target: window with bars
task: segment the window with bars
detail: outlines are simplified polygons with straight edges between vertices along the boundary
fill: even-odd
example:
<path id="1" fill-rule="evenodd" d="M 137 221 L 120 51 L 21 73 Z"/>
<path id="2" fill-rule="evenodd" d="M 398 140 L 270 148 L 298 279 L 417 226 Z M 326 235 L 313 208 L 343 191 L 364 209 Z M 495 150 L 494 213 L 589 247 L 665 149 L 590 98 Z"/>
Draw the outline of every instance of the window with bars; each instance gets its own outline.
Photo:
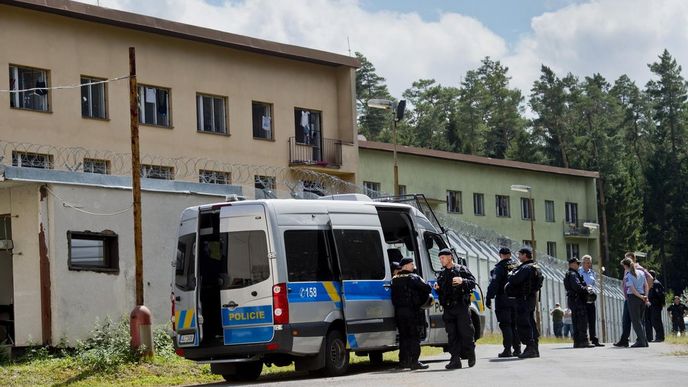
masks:
<path id="1" fill-rule="evenodd" d="M 90 84 L 92 83 L 102 81 L 106 79 L 81 76 L 81 95 L 82 117 L 89 118 L 107 119 L 107 113 L 106 104 L 107 84 L 105 83 Z"/>
<path id="2" fill-rule="evenodd" d="M 214 184 L 231 184 L 231 173 L 227 172 L 207 170 L 199 170 L 199 183 Z"/>
<path id="3" fill-rule="evenodd" d="M 496 213 L 497 217 L 510 217 L 510 205 L 509 196 L 503 195 L 496 195 Z"/>
<path id="4" fill-rule="evenodd" d="M 483 216 L 485 215 L 484 204 L 484 194 L 480 193 L 474 193 L 473 196 L 474 211 L 474 215 L 479 216 Z"/>
<path id="5" fill-rule="evenodd" d="M 12 165 L 18 167 L 38 168 L 49 169 L 53 169 L 53 156 L 49 154 L 44 154 L 28 152 L 12 151 Z"/>
<path id="6" fill-rule="evenodd" d="M 379 196 L 381 189 L 381 184 L 378 182 L 363 181 L 363 185 L 365 189 L 365 194 L 370 197 L 375 197 Z"/>
<path id="7" fill-rule="evenodd" d="M 273 109 L 272 104 L 253 101 L 252 104 L 252 123 L 253 137 L 255 138 L 273 140 L 273 115 L 272 113 Z"/>
<path id="8" fill-rule="evenodd" d="M 549 200 L 545 200 L 545 221 L 548 222 L 555 222 L 555 212 L 554 201 Z"/>
<path id="9" fill-rule="evenodd" d="M 85 173 L 108 174 L 110 174 L 110 164 L 109 160 L 93 159 L 85 158 L 83 162 L 83 170 Z"/>
<path id="10" fill-rule="evenodd" d="M 141 177 L 154 179 L 173 180 L 174 178 L 174 168 L 169 166 L 142 164 L 141 167 Z"/>
<path id="11" fill-rule="evenodd" d="M 462 195 L 461 191 L 457 191 L 447 190 L 446 196 L 447 204 L 447 213 L 462 213 Z"/>
<path id="12" fill-rule="evenodd" d="M 200 132 L 227 134 L 226 97 L 198 94 L 197 97 L 197 130 Z"/>
<path id="13" fill-rule="evenodd" d="M 10 107 L 14 108 L 48 112 L 49 110 L 49 73 L 47 70 L 13 65 L 9 65 L 9 90 L 28 90 L 26 91 L 16 92 L 10 93 Z"/>
<path id="14" fill-rule="evenodd" d="M 139 109 L 139 123 L 167 127 L 171 127 L 170 106 L 170 89 L 143 85 L 139 85 L 138 89 Z"/>

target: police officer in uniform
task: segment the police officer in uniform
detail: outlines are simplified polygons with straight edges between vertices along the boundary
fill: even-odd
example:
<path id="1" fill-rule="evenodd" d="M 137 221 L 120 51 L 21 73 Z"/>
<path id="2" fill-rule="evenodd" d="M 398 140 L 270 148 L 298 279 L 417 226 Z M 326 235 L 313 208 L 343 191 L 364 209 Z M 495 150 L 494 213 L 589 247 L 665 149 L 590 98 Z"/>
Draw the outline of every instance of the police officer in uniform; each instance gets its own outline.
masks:
<path id="1" fill-rule="evenodd" d="M 580 262 L 577 257 L 573 257 L 568 260 L 569 264 L 569 269 L 564 278 L 564 285 L 567 292 L 567 298 L 568 306 L 572 313 L 573 336 L 574 340 L 574 348 L 589 348 L 595 346 L 588 341 L 587 328 L 587 300 L 592 291 L 586 284 L 583 277 L 579 272 Z"/>
<path id="2" fill-rule="evenodd" d="M 521 341 L 526 347 L 522 353 L 517 357 L 521 358 L 532 358 L 539 357 L 538 343 L 539 337 L 539 331 L 534 316 L 535 310 L 537 303 L 537 294 L 541 285 L 542 273 L 532 257 L 532 250 L 528 246 L 521 248 L 518 252 L 518 257 L 521 264 L 509 275 L 505 288 L 505 294 L 514 302 L 516 309 L 516 320 L 518 335 Z"/>
<path id="3" fill-rule="evenodd" d="M 475 278 L 465 266 L 454 263 L 451 250 L 446 248 L 439 251 L 439 258 L 443 268 L 438 276 L 435 288 L 438 293 L 440 303 L 443 308 L 443 318 L 448 336 L 448 350 L 451 355 L 451 360 L 444 368 L 449 369 L 457 369 L 462 367 L 461 360 L 462 355 L 468 359 L 468 367 L 474 367 L 476 360 L 475 353 L 474 328 L 470 316 L 469 308 L 471 295 L 476 283 Z"/>
<path id="4" fill-rule="evenodd" d="M 490 273 L 490 285 L 489 283 L 486 299 L 486 307 L 491 309 L 492 298 L 495 298 L 495 314 L 498 321 L 500 330 L 502 331 L 504 351 L 497 356 L 503 358 L 521 355 L 521 347 L 517 332 L 516 321 L 516 311 L 513 300 L 509 299 L 504 293 L 504 289 L 509 273 L 516 267 L 517 263 L 511 256 L 511 252 L 508 248 L 504 247 L 499 250 L 500 261 L 495 266 Z"/>
<path id="5" fill-rule="evenodd" d="M 401 269 L 393 278 L 391 284 L 392 302 L 395 308 L 395 318 L 399 333 L 399 368 L 426 369 L 430 366 L 419 362 L 420 350 L 420 333 L 422 329 L 419 324 L 424 324 L 423 311 L 421 307 L 428 299 L 431 292 L 431 287 L 421 277 L 414 273 L 415 266 L 412 258 L 406 257 L 399 261 Z"/>

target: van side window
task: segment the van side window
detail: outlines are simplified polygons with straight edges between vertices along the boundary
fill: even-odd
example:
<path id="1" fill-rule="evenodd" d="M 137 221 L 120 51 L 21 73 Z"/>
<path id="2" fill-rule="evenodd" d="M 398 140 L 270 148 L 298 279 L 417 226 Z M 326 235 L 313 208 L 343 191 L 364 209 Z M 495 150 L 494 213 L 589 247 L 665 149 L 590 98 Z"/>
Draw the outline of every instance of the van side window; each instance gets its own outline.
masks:
<path id="1" fill-rule="evenodd" d="M 337 247 L 337 251 L 341 270 L 342 279 L 346 280 L 359 279 L 384 279 L 385 275 L 385 263 L 380 238 L 380 233 L 376 230 L 347 230 L 338 229 L 333 230 Z"/>
<path id="2" fill-rule="evenodd" d="M 227 272 L 229 276 L 229 283 L 223 288 L 228 289 L 246 287 L 263 281 L 269 278 L 270 275 L 268 257 L 267 240 L 265 232 L 261 230 L 230 232 L 228 242 Z"/>
<path id="3" fill-rule="evenodd" d="M 196 234 L 192 233 L 179 237 L 176 257 L 175 270 L 175 283 L 178 288 L 184 290 L 192 290 L 195 286 L 193 279 L 194 278 L 195 264 L 195 248 Z"/>
<path id="4" fill-rule="evenodd" d="M 289 281 L 331 281 L 335 279 L 334 276 L 324 230 L 289 230 L 284 232 L 284 239 Z"/>
<path id="5" fill-rule="evenodd" d="M 437 272 L 442 271 L 443 267 L 439 258 L 439 251 L 442 249 L 447 247 L 443 239 L 437 234 L 429 232 L 425 232 L 424 237 L 425 244 L 427 249 L 433 271 Z"/>

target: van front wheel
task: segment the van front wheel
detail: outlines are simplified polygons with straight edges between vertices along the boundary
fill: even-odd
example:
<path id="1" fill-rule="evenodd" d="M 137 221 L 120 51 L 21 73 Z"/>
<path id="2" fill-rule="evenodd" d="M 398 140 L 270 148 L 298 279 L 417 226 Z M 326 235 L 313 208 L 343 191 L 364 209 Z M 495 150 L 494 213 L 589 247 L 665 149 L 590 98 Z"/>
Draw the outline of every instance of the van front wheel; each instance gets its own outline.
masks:
<path id="1" fill-rule="evenodd" d="M 232 374 L 222 374 L 223 378 L 227 381 L 253 381 L 257 379 L 260 375 L 262 371 L 263 363 L 259 361 L 257 362 L 253 362 L 243 363 L 236 369 L 236 373 Z"/>
<path id="2" fill-rule="evenodd" d="M 326 337 L 325 348 L 325 368 L 323 369 L 323 373 L 328 376 L 339 376 L 344 374 L 347 372 L 349 365 L 349 353 L 346 348 L 346 344 L 344 336 L 340 331 L 334 330 L 328 333 Z"/>

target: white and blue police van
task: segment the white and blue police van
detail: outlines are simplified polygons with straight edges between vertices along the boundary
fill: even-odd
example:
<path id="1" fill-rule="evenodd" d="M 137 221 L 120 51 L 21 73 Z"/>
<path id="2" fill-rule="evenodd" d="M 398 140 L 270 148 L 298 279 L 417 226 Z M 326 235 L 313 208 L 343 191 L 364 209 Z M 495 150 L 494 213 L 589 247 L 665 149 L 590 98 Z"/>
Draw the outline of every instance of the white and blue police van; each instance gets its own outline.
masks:
<path id="1" fill-rule="evenodd" d="M 437 252 L 447 246 L 447 240 L 419 210 L 408 204 L 376 202 L 362 195 L 351 195 L 356 200 L 306 200 L 280 199 L 235 201 L 187 208 L 181 213 L 172 286 L 172 318 L 176 353 L 188 359 L 210 364 L 212 373 L 223 375 L 227 380 L 253 380 L 259 377 L 263 366 L 287 366 L 294 362 L 296 370 L 319 371 L 328 376 L 339 376 L 348 370 L 350 352 L 370 357 L 371 362 L 380 363 L 384 352 L 398 349 L 398 340 L 390 289 L 392 275 L 390 264 L 404 256 L 414 257 L 420 275 L 433 284 L 441 267 Z M 427 333 L 421 345 L 446 346 L 447 338 L 439 304 L 426 310 Z M 484 325 L 482 295 L 477 287 L 471 309 L 477 340 Z"/>

